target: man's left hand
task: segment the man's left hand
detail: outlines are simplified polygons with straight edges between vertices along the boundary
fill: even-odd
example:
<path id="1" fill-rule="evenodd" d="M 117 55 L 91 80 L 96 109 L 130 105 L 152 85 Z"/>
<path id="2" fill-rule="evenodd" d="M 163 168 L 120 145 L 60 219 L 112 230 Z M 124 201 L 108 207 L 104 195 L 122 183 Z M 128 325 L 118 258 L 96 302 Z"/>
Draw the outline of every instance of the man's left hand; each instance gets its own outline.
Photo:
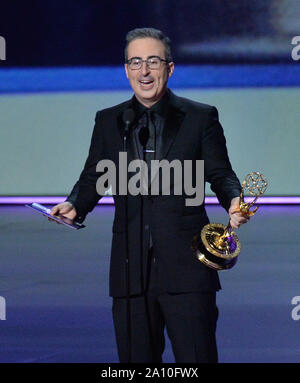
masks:
<path id="1" fill-rule="evenodd" d="M 250 217 L 240 212 L 239 206 L 239 202 L 240 198 L 238 197 L 236 197 L 231 200 L 231 204 L 228 212 L 230 217 L 230 224 L 232 227 L 232 228 L 236 229 L 241 225 L 248 222 Z"/>

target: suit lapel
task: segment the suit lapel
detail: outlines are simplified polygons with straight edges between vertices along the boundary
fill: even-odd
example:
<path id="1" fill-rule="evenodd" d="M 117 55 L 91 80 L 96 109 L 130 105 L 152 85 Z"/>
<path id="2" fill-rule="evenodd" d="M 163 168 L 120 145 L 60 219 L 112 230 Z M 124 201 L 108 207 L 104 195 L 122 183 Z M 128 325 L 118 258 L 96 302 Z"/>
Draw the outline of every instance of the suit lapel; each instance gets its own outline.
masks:
<path id="1" fill-rule="evenodd" d="M 166 119 L 160 143 L 158 143 L 156 150 L 156 160 L 160 160 L 166 157 L 175 139 L 184 119 L 185 114 L 180 108 L 177 96 L 170 92 L 170 101 L 169 105 Z"/>
<path id="2" fill-rule="evenodd" d="M 185 115 L 185 113 L 180 109 L 180 105 L 178 97 L 176 96 L 170 91 L 170 98 L 167 115 L 160 142 L 157 142 L 156 147 L 156 155 L 155 159 L 160 161 L 166 158 L 173 144 L 179 130 L 182 125 Z M 154 168 L 153 172 L 152 183 L 154 179 L 158 174 L 158 169 Z"/>

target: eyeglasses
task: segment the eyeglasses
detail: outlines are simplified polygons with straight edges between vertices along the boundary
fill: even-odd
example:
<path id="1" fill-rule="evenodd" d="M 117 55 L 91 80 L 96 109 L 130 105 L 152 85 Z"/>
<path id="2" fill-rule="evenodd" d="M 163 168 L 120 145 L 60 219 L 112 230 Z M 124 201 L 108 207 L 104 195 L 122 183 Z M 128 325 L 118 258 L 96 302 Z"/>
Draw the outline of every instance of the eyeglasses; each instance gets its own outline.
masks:
<path id="1" fill-rule="evenodd" d="M 152 56 L 144 60 L 139 57 L 134 57 L 130 59 L 126 62 L 128 66 L 131 70 L 139 70 L 142 66 L 143 62 L 145 62 L 148 68 L 151 69 L 156 70 L 160 68 L 162 62 L 168 63 L 168 61 L 159 57 L 160 56 Z"/>

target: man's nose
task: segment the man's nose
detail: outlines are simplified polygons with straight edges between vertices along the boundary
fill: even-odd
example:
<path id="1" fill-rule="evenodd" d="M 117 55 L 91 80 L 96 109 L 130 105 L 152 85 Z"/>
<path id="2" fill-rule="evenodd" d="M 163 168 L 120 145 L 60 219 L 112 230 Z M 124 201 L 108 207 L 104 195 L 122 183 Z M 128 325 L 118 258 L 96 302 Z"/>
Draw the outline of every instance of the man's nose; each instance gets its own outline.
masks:
<path id="1" fill-rule="evenodd" d="M 145 61 L 141 63 L 143 64 L 142 65 L 141 70 L 143 75 L 145 75 L 149 73 L 150 71 L 149 67 L 148 66 L 146 61 Z"/>

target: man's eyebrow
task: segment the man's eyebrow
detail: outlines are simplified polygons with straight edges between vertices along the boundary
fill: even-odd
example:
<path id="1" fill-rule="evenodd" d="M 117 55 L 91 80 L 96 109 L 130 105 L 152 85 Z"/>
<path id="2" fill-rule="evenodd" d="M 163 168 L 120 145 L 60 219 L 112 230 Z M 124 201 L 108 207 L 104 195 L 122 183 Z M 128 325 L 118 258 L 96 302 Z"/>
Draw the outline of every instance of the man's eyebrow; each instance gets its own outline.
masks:
<path id="1" fill-rule="evenodd" d="M 146 59 L 154 58 L 158 58 L 161 56 L 155 55 L 151 55 L 146 57 L 148 58 Z M 128 60 L 137 59 L 141 59 L 142 61 L 142 57 L 136 56 L 132 57 Z"/>
<path id="2" fill-rule="evenodd" d="M 160 58 L 160 56 L 156 55 L 152 55 L 147 57 L 148 59 L 151 58 Z"/>

